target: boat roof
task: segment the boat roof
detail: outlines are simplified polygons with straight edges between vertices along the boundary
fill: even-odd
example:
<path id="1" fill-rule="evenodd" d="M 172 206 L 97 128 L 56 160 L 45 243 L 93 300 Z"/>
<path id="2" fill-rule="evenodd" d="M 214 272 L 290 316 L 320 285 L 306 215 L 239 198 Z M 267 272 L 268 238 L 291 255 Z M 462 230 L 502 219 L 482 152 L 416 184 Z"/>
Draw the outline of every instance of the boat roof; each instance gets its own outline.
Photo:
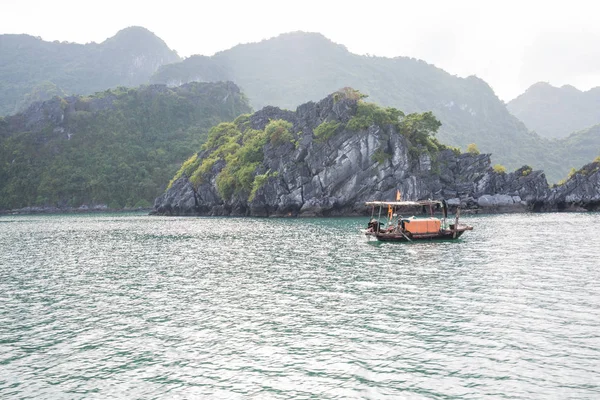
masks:
<path id="1" fill-rule="evenodd" d="M 365 203 L 366 206 L 420 206 L 433 205 L 442 204 L 442 202 L 438 200 L 420 200 L 418 201 L 370 201 Z"/>

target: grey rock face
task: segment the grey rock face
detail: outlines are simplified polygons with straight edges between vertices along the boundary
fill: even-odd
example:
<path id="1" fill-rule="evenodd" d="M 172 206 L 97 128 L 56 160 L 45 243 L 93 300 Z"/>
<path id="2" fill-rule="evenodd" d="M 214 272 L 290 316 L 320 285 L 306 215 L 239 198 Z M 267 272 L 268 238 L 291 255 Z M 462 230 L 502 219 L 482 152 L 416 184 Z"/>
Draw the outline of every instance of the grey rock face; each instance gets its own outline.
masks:
<path id="1" fill-rule="evenodd" d="M 182 177 L 173 183 L 173 184 L 169 190 L 155 200 L 154 209 L 157 214 L 166 215 L 197 215 L 200 211 L 197 198 L 196 193 L 192 185 L 186 177 Z"/>
<path id="2" fill-rule="evenodd" d="M 545 202 L 538 204 L 538 208 L 542 210 L 559 211 L 596 211 L 600 210 L 600 162 L 597 161 L 586 165 L 563 184 L 555 186 L 548 195 Z"/>
<path id="3" fill-rule="evenodd" d="M 596 207 L 600 204 L 599 173 L 591 168 L 589 174 L 576 176 L 560 188 L 550 189 L 543 172 L 524 167 L 511 173 L 498 173 L 491 168 L 490 155 L 456 154 L 449 149 L 430 154 L 414 145 L 393 126 L 372 125 L 361 131 L 341 129 L 323 143 L 315 139 L 313 132 L 322 122 L 339 122 L 343 128 L 356 112 L 356 100 L 344 99 L 336 102 L 331 95 L 317 103 L 311 102 L 302 105 L 294 112 L 268 106 L 250 116 L 250 124 L 253 129 L 263 129 L 272 119 L 283 119 L 292 123 L 298 144 L 275 146 L 268 144 L 263 148 L 264 161 L 255 173 L 275 172 L 257 192 L 252 200 L 238 196 L 226 201 L 220 197 L 216 188 L 216 177 L 225 164 L 218 162 L 212 170 L 210 178 L 196 190 L 184 176 L 155 202 L 155 213 L 170 215 L 195 215 L 312 216 L 361 215 L 367 212 L 363 202 L 371 200 L 393 200 L 399 189 L 404 200 L 431 199 L 448 199 L 448 204 L 485 212 L 514 212 L 569 209 L 565 204 L 576 204 L 578 208 Z M 383 148 L 389 157 L 382 159 L 375 156 Z"/>

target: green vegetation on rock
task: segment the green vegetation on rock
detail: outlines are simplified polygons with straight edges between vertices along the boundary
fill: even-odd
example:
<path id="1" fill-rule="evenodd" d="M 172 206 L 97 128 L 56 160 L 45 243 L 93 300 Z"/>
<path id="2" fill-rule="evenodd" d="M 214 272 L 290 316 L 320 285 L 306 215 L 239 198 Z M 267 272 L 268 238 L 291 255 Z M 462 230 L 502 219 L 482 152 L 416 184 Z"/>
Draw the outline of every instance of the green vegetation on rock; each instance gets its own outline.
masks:
<path id="1" fill-rule="evenodd" d="M 467 147 L 466 152 L 470 154 L 479 155 L 480 153 L 480 152 L 476 144 L 474 143 L 470 143 Z"/>
<path id="2" fill-rule="evenodd" d="M 375 151 L 372 157 L 375 162 L 376 160 L 379 164 L 383 164 L 384 162 L 392 157 L 392 155 L 388 153 L 381 147 Z"/>
<path id="3" fill-rule="evenodd" d="M 360 92 L 360 91 L 350 87 L 344 87 L 333 94 L 334 104 L 343 99 L 360 100 L 369 96 Z"/>
<path id="4" fill-rule="evenodd" d="M 265 129 L 265 134 L 271 144 L 275 146 L 293 142 L 294 138 L 290 131 L 292 129 L 292 125 L 290 122 L 280 119 L 278 120 L 273 120 L 269 122 Z"/>
<path id="5" fill-rule="evenodd" d="M 267 182 L 269 178 L 278 176 L 278 172 L 270 172 L 270 171 L 264 174 L 259 174 L 254 177 L 254 181 L 253 182 L 251 191 L 249 196 L 248 199 L 249 202 L 253 201 L 255 197 L 258 190 L 259 189 Z"/>
<path id="6" fill-rule="evenodd" d="M 167 186 L 167 188 L 170 188 L 174 182 L 184 175 L 190 177 L 196 171 L 199 165 L 200 161 L 197 154 L 195 154 L 186 160 L 171 180 Z"/>
<path id="7" fill-rule="evenodd" d="M 569 180 L 574 177 L 577 173 L 582 173 L 580 172 L 584 169 L 578 171 L 576 168 L 572 167 L 569 172 L 566 178 L 560 180 L 557 184 L 559 186 L 563 185 Z"/>
<path id="8" fill-rule="evenodd" d="M 363 101 L 358 101 L 356 114 L 351 118 L 347 125 L 347 129 L 355 131 L 367 128 L 372 125 L 384 126 L 389 125 L 393 125 L 398 128 L 399 126 L 399 118 L 404 117 L 404 113 L 396 108 L 390 107 L 382 107 L 376 104 Z"/>
<path id="9" fill-rule="evenodd" d="M 522 172 L 522 176 L 528 176 L 533 170 L 531 166 L 526 165 L 525 167 L 524 165 Z"/>
<path id="10" fill-rule="evenodd" d="M 324 121 L 318 126 L 314 130 L 314 134 L 317 142 L 320 143 L 324 142 L 331 138 L 337 132 L 341 125 L 341 123 L 333 121 Z"/>
<path id="11" fill-rule="evenodd" d="M 493 167 L 493 169 L 496 173 L 505 174 L 507 170 L 506 167 L 500 164 L 495 164 Z"/>
<path id="12" fill-rule="evenodd" d="M 197 188 L 204 182 L 204 178 L 210 173 L 213 166 L 220 160 L 226 164 L 216 177 L 216 186 L 220 196 L 225 199 L 230 199 L 235 195 L 253 198 L 257 191 L 272 174 L 257 174 L 257 169 L 264 159 L 263 147 L 268 144 L 272 146 L 279 146 L 294 143 L 295 137 L 291 132 L 292 126 L 290 122 L 280 119 L 270 121 L 262 131 L 251 129 L 248 121 L 250 116 L 242 115 L 232 123 L 221 123 L 210 129 L 207 140 L 202 147 L 204 157 L 201 163 L 196 154 L 184 163 L 171 181 L 171 184 L 184 174 L 189 177 L 193 185 Z"/>
<path id="13" fill-rule="evenodd" d="M 436 152 L 446 147 L 439 142 L 435 137 L 438 130 L 441 125 L 440 121 L 430 112 L 418 113 L 413 113 L 406 116 L 400 123 L 400 132 L 403 134 L 414 144 L 423 146 L 432 152 Z"/>
<path id="14" fill-rule="evenodd" d="M 299 130 L 294 132 L 292 123 L 284 119 L 270 119 L 263 130 L 251 129 L 251 115 L 241 115 L 234 122 L 221 123 L 211 128 L 206 141 L 198 154 L 193 156 L 182 165 L 171 181 L 170 186 L 183 175 L 187 176 L 196 190 L 209 190 L 214 181 L 218 195 L 227 202 L 235 200 L 253 201 L 258 191 L 271 178 L 277 177 L 278 171 L 271 171 L 269 165 L 272 160 L 266 159 L 268 153 L 276 157 L 296 151 L 303 132 Z M 316 107 L 334 107 L 343 100 L 351 100 L 342 105 L 347 112 L 343 118 L 349 122 L 344 123 L 336 113 L 329 113 L 321 123 L 313 128 L 314 143 L 319 144 L 335 140 L 338 146 L 338 135 L 344 135 L 344 139 L 353 135 L 364 135 L 366 131 L 378 126 L 377 135 L 380 147 L 372 154 L 372 160 L 382 164 L 392 158 L 389 141 L 394 131 L 406 137 L 407 145 L 414 149 L 416 157 L 426 152 L 433 157 L 447 147 L 438 142 L 435 135 L 441 124 L 431 112 L 406 114 L 401 111 L 390 107 L 381 107 L 373 103 L 368 103 L 363 100 L 365 96 L 350 87 L 336 92 Z M 259 111 L 255 121 L 264 121 L 265 116 Z M 298 125 L 317 122 L 320 120 L 302 120 Z M 310 152 L 319 152 L 320 145 L 308 150 Z M 267 115 L 277 114 L 276 110 L 268 109 Z M 278 146 L 287 146 L 281 153 L 277 152 Z M 279 110 L 279 115 L 286 115 L 287 111 Z M 208 184 L 206 188 L 200 188 L 204 184 Z"/>

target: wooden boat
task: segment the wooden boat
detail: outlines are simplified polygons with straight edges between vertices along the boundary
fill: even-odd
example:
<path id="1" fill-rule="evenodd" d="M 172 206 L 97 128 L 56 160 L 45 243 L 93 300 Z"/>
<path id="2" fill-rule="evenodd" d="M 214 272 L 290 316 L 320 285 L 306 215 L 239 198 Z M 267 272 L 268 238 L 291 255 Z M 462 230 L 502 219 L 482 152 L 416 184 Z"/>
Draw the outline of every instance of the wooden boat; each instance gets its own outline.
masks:
<path id="1" fill-rule="evenodd" d="M 372 207 L 372 214 L 367 229 L 363 232 L 368 236 L 373 237 L 380 241 L 407 242 L 426 240 L 438 240 L 445 239 L 450 240 L 457 239 L 466 231 L 474 228 L 464 224 L 459 224 L 460 208 L 458 209 L 453 223 L 447 222 L 447 205 L 445 201 L 429 200 L 421 201 L 376 201 L 366 202 L 367 206 Z M 399 212 L 414 210 L 416 207 L 429 212 L 430 216 L 426 218 L 406 217 L 402 216 Z M 443 215 L 443 220 L 433 216 L 435 208 L 441 208 Z M 382 222 L 382 212 L 387 213 L 387 222 Z M 375 220 L 376 209 L 378 216 Z M 385 213 L 383 218 L 386 219 Z"/>

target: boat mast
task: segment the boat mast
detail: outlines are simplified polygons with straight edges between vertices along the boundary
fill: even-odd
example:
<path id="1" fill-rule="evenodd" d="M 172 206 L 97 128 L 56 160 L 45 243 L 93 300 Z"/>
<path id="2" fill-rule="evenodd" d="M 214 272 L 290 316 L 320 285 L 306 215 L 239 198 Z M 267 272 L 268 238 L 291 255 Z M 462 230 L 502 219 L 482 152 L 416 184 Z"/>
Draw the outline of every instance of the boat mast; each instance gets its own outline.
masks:
<path id="1" fill-rule="evenodd" d="M 457 235 L 458 224 L 460 215 L 460 207 L 457 207 L 455 221 L 453 232 L 453 239 L 455 239 Z"/>

